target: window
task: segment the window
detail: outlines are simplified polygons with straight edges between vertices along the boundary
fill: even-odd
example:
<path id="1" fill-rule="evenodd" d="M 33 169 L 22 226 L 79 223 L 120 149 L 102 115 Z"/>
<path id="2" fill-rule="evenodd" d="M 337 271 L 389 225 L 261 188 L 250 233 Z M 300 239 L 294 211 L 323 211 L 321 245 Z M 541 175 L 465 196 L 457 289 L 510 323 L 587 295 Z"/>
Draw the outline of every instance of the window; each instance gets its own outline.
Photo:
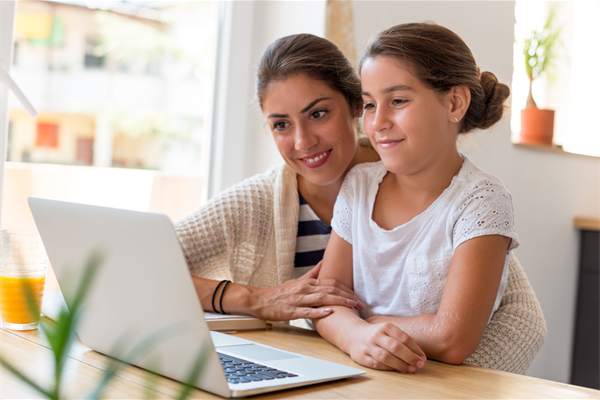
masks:
<path id="1" fill-rule="evenodd" d="M 515 32 L 516 39 L 514 57 L 515 62 L 512 89 L 512 114 L 511 125 L 513 133 L 512 142 L 519 142 L 519 132 L 521 128 L 521 110 L 525 108 L 529 84 L 524 68 L 524 57 L 519 40 L 534 29 L 541 29 L 550 10 L 556 6 L 555 23 L 562 28 L 560 37 L 561 47 L 559 60 L 554 67 L 554 79 L 546 75 L 534 80 L 533 85 L 533 96 L 540 108 L 555 110 L 554 127 L 554 145 L 568 152 L 600 157 L 600 139 L 598 123 L 595 116 L 600 108 L 600 99 L 597 95 L 600 89 L 600 80 L 595 70 L 600 62 L 600 26 L 598 22 L 600 3 L 596 1 L 557 2 L 517 0 L 515 10 L 516 21 Z"/>
<path id="2" fill-rule="evenodd" d="M 216 3 L 209 1 L 58 1 L 30 0 L 17 2 L 14 36 L 18 57 L 11 69 L 11 75 L 39 112 L 37 119 L 32 120 L 15 97 L 9 93 L 8 116 L 10 131 L 4 177 L 5 186 L 2 226 L 14 228 L 33 228 L 33 221 L 28 210 L 27 197 L 34 196 L 146 211 L 162 211 L 174 221 L 198 208 L 206 195 L 209 138 L 217 17 Z"/>
<path id="3" fill-rule="evenodd" d="M 104 68 L 105 64 L 105 55 L 98 55 L 99 49 L 98 42 L 98 38 L 94 37 L 87 37 L 86 39 L 84 59 L 84 65 L 86 69 L 100 69 Z"/>

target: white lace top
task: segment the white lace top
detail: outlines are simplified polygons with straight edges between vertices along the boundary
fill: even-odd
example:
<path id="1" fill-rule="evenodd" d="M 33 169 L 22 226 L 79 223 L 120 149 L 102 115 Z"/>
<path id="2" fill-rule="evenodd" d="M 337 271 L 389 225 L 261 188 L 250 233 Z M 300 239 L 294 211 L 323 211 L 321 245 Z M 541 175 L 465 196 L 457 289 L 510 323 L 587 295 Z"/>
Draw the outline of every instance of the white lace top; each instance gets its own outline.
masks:
<path id="1" fill-rule="evenodd" d="M 460 171 L 452 180 L 450 185 L 430 207 L 407 223 L 388 230 L 379 227 L 372 219 L 373 206 L 379 185 L 387 171 L 381 162 L 357 165 L 348 173 L 335 204 L 332 225 L 334 231 L 342 238 L 353 245 L 353 261 L 354 289 L 368 308 L 360 314 L 364 318 L 373 315 L 384 315 L 407 316 L 437 312 L 448 274 L 453 253 L 458 246 L 465 241 L 479 236 L 497 234 L 511 238 L 501 281 L 493 311 L 498 308 L 506 286 L 510 251 L 519 245 L 519 240 L 514 228 L 513 208 L 511 196 L 499 179 L 481 170 L 466 158 Z"/>

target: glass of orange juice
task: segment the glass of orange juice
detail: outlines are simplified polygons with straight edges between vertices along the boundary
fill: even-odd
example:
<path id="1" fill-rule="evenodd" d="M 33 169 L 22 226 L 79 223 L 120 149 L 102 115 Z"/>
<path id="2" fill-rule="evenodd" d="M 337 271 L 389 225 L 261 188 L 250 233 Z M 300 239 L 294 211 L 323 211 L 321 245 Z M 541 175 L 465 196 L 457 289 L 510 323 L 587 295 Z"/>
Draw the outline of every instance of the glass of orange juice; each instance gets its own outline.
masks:
<path id="1" fill-rule="evenodd" d="M 3 328 L 15 330 L 28 330 L 37 329 L 43 297 L 48 259 L 41 238 L 36 230 L 0 230 L 0 314 Z"/>

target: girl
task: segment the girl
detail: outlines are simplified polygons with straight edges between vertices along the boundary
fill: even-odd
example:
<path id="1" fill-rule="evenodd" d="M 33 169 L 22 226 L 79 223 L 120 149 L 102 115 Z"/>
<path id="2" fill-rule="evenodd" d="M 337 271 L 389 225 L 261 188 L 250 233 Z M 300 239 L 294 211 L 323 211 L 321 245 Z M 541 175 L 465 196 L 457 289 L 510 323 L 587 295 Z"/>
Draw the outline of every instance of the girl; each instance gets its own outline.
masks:
<path id="1" fill-rule="evenodd" d="M 425 365 L 426 357 L 459 365 L 477 348 L 492 314 L 498 307 L 506 286 L 510 253 L 520 243 L 514 228 L 512 198 L 499 179 L 481 170 L 457 151 L 457 135 L 490 127 L 502 117 L 504 101 L 511 91 L 490 72 L 480 73 L 470 50 L 454 32 L 435 24 L 411 23 L 393 27 L 379 34 L 369 46 L 361 62 L 361 72 L 365 131 L 382 161 L 358 165 L 347 174 L 334 208 L 331 237 L 326 250 L 319 278 L 333 278 L 353 289 L 367 307 L 362 311 L 338 307 L 328 316 L 314 322 L 319 333 L 348 354 L 358 363 L 372 368 L 413 372 Z"/>

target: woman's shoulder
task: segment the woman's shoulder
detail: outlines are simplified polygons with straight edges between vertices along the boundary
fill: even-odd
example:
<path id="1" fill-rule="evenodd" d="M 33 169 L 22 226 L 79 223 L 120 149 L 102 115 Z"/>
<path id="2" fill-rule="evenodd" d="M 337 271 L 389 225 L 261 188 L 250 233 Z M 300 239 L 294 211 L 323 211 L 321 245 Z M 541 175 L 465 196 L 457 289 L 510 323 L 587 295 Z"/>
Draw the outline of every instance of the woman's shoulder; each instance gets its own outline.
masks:
<path id="1" fill-rule="evenodd" d="M 377 179 L 383 174 L 387 172 L 384 165 L 381 161 L 376 161 L 372 162 L 366 162 L 355 165 L 348 173 L 345 180 L 352 179 L 365 179 L 369 180 L 373 179 Z"/>
<path id="2" fill-rule="evenodd" d="M 222 211 L 228 209 L 260 209 L 273 207 L 273 201 L 278 185 L 278 181 L 282 177 L 288 181 L 292 178 L 285 178 L 288 174 L 285 164 L 271 167 L 265 172 L 251 176 L 238 183 L 231 186 L 221 191 L 209 199 L 206 204 L 201 207 L 193 214 L 184 218 L 194 217 L 194 214 L 213 213 L 217 210 Z"/>
<path id="3" fill-rule="evenodd" d="M 387 172 L 381 161 L 373 162 L 362 163 L 355 166 L 348 172 L 343 182 L 340 194 L 345 197 L 353 197 L 358 196 L 362 199 L 361 193 L 372 190 L 374 185 L 378 185 L 382 178 Z"/>
<path id="4" fill-rule="evenodd" d="M 291 179 L 291 174 L 285 169 L 290 169 L 284 164 L 280 165 L 271 166 L 267 171 L 249 177 L 238 183 L 233 185 L 219 193 L 216 197 L 225 196 L 235 193 L 245 193 L 248 195 L 263 193 L 272 193 L 277 183 L 278 179 L 282 179 L 287 180 Z"/>

